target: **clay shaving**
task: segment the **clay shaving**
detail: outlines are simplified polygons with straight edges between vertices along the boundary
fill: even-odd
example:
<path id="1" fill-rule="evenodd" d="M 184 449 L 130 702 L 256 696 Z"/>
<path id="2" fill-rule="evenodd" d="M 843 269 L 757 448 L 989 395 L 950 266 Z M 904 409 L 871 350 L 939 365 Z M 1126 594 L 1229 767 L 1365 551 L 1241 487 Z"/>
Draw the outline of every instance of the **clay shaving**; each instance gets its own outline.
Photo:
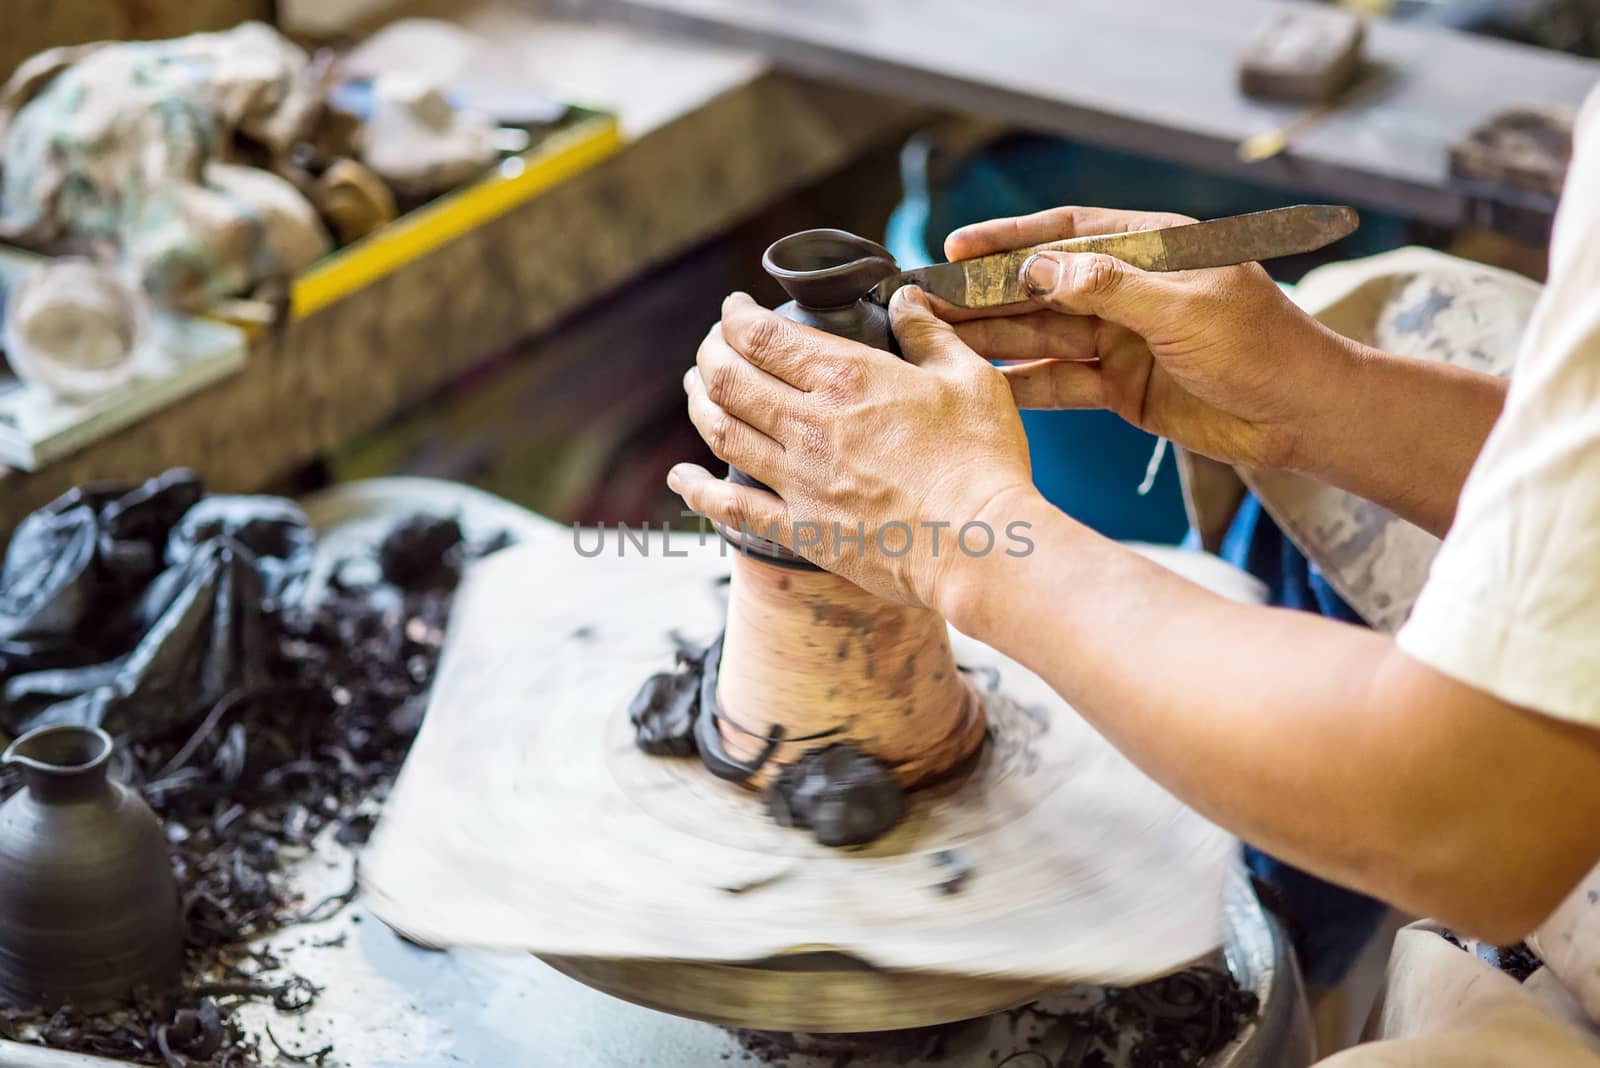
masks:
<path id="1" fill-rule="evenodd" d="M 1105 990 L 1092 1006 L 1081 1011 L 1054 1012 L 1037 1003 L 1007 1013 L 1016 1048 L 995 1055 L 994 1065 L 1012 1068 L 1191 1068 L 1202 1065 L 1236 1039 L 1259 1014 L 1259 1000 L 1223 969 L 1201 966 L 1132 988 Z M 741 1030 L 732 1032 L 746 1056 L 760 1063 L 786 1068 L 794 1057 L 806 1065 L 831 1058 L 833 1068 L 848 1068 L 858 1060 L 905 1065 L 968 1065 L 972 1043 L 963 1040 L 973 1028 L 987 1035 L 987 1019 L 900 1031 L 852 1035 L 807 1035 Z M 1047 1032 L 1053 1049 L 1065 1045 L 1062 1054 L 1051 1058 L 1039 1049 Z"/>
<path id="2" fill-rule="evenodd" d="M 840 847 L 868 844 L 893 828 L 906 813 L 906 795 L 883 762 L 849 744 L 835 743 L 811 750 L 781 769 L 764 795 L 770 813 L 780 826 L 810 829 L 821 844 Z M 762 768 L 783 737 L 779 732 L 766 740 L 766 749 L 752 763 L 742 764 L 731 759 L 722 748 L 717 727 L 716 675 L 720 657 L 720 638 L 710 646 L 698 646 L 675 635 L 677 670 L 650 676 L 630 703 L 629 714 L 639 748 L 654 756 L 698 756 L 712 774 L 729 781 L 744 782 Z"/>
<path id="3" fill-rule="evenodd" d="M 779 826 L 810 828 L 821 845 L 850 846 L 871 843 L 898 823 L 907 809 L 906 797 L 883 762 L 844 742 L 806 753 L 800 760 L 782 768 L 766 795 L 769 811 Z"/>

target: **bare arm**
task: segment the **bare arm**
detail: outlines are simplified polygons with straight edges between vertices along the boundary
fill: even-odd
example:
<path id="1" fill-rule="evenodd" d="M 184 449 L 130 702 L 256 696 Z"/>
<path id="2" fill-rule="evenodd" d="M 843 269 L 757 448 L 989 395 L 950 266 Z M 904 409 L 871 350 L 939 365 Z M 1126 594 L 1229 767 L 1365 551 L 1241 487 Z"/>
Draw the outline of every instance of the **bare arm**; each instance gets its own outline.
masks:
<path id="1" fill-rule="evenodd" d="M 1089 531 L 1046 504 L 1032 486 L 1015 390 L 912 290 L 901 290 L 891 308 L 905 360 L 790 323 L 741 296 L 730 298 L 685 381 L 691 417 L 719 457 L 759 478 L 771 491 L 732 484 L 690 464 L 675 468 L 668 480 L 696 510 L 726 525 L 775 532 L 789 545 L 797 522 L 825 531 L 987 523 L 995 532 L 1025 521 L 1038 548 L 1025 558 L 933 552 L 925 536 L 902 556 L 869 551 L 875 539 L 814 541 L 798 551 L 882 597 L 935 607 L 966 632 L 1010 654 L 1040 674 L 1135 762 L 1187 802 L 1238 834 L 1306 868 L 1495 941 L 1516 940 L 1544 918 L 1600 856 L 1600 733 L 1569 726 L 1493 698 L 1414 662 L 1382 636 L 1305 614 L 1237 605 L 1217 597 Z M 1279 418 L 1234 378 L 1233 393 L 1257 404 L 1247 424 L 1237 410 L 1208 424 L 1249 445 Z M 1361 423 L 1367 434 L 1432 441 L 1425 419 Z M 1263 378 L 1278 398 L 1286 393 L 1274 376 L 1300 370 L 1298 361 Z M 1465 454 L 1438 469 L 1464 470 Z M 1339 373 L 1366 374 L 1359 360 Z"/>
<path id="2" fill-rule="evenodd" d="M 1027 557 L 960 558 L 948 574 L 939 601 L 958 628 L 1011 654 L 1046 679 L 1135 763 L 1203 813 L 1260 847 L 1316 873 L 1499 943 L 1515 942 L 1547 916 L 1600 855 L 1600 734 L 1504 703 L 1422 666 L 1378 634 L 1302 613 L 1229 603 L 1090 531 L 1024 490 L 990 504 L 990 523 L 1031 522 L 1036 549 Z"/>

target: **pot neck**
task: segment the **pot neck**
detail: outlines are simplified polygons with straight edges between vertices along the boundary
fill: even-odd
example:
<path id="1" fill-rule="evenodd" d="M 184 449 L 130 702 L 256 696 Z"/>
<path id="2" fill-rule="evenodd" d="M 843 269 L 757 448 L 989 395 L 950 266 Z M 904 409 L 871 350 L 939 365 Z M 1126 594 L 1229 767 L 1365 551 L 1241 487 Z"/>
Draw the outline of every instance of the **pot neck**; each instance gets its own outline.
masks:
<path id="1" fill-rule="evenodd" d="M 21 769 L 24 784 L 31 796 L 40 801 L 61 802 L 89 799 L 104 793 L 109 787 L 107 772 L 113 745 L 111 738 L 100 728 L 77 726 L 52 726 L 29 732 L 11 744 L 0 757 L 0 763 Z"/>

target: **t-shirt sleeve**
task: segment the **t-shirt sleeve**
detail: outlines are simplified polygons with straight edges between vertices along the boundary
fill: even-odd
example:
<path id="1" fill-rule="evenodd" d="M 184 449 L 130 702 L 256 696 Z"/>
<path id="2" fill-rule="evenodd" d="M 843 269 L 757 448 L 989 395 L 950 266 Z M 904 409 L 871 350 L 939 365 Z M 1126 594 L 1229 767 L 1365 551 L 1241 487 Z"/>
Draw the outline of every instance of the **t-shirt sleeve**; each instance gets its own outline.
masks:
<path id="1" fill-rule="evenodd" d="M 1397 641 L 1408 654 L 1441 672 L 1516 705 L 1600 728 L 1600 95 L 1587 101 L 1577 125 L 1576 146 L 1553 233 L 1548 281 L 1523 338 L 1503 412 L 1468 477 L 1454 522 L 1433 562 L 1427 582 Z"/>

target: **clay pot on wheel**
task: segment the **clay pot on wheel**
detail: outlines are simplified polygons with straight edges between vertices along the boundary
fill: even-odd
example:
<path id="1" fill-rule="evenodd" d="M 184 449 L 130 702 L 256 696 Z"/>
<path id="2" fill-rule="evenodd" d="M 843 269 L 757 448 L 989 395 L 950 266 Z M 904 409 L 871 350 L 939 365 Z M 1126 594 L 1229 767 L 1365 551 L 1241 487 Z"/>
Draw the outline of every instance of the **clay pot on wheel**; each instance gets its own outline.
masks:
<path id="1" fill-rule="evenodd" d="M 109 735 L 95 727 L 57 726 L 35 730 L 14 741 L 0 761 L 21 770 L 25 787 L 0 806 L 0 1002 L 52 1007 L 65 1002 L 90 1010 L 113 1005 L 141 987 L 159 991 L 177 981 L 183 960 L 183 935 L 177 890 L 163 829 L 149 806 L 136 794 L 106 777 L 113 745 Z"/>
<path id="2" fill-rule="evenodd" d="M 986 731 L 983 705 L 954 664 L 945 620 L 928 609 L 886 602 L 754 532 L 721 529 L 722 535 L 745 552 L 734 558 L 717 688 L 720 740 L 729 758 L 752 771 L 746 784 L 761 788 L 809 751 L 843 743 L 881 762 L 902 790 L 925 785 L 957 771 L 982 745 Z M 797 323 L 892 352 L 896 350 L 887 310 L 866 299 L 871 288 L 898 269 L 883 246 L 839 230 L 810 230 L 781 239 L 768 248 L 762 265 L 793 299 L 776 313 Z M 731 467 L 730 481 L 761 487 L 758 481 Z"/>

